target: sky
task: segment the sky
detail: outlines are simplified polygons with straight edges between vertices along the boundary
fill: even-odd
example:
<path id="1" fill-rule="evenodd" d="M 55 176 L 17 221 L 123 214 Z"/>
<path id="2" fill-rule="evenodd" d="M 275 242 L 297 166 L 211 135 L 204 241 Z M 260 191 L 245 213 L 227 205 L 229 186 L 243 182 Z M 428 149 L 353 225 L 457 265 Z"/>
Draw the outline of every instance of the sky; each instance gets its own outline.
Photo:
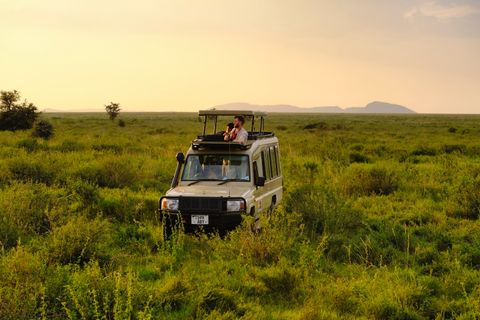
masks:
<path id="1" fill-rule="evenodd" d="M 71 110 L 102 107 L 111 101 L 118 102 L 128 111 L 192 111 L 230 102 L 248 102 L 256 104 L 290 104 L 304 107 L 321 106 L 360 107 L 376 100 L 404 105 L 422 113 L 480 113 L 480 0 L 404 0 L 400 1 L 380 0 L 166 0 L 0 0 L 0 90 L 19 90 L 23 97 L 33 102 L 40 108 Z"/>

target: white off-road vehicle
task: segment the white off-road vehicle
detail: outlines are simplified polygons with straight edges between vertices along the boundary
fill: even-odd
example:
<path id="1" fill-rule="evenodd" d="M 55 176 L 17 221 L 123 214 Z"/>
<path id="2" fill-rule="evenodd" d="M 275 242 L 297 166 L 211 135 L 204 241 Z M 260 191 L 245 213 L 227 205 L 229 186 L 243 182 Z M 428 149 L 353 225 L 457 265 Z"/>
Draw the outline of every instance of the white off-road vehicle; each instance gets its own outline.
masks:
<path id="1" fill-rule="evenodd" d="M 187 232 L 199 226 L 208 229 L 226 230 L 234 228 L 239 225 L 245 215 L 254 216 L 256 222 L 264 212 L 270 212 L 282 201 L 283 183 L 278 139 L 273 132 L 264 132 L 265 113 L 250 111 L 240 111 L 204 110 L 199 112 L 199 116 L 204 118 L 203 134 L 198 136 L 192 143 L 186 155 L 182 153 L 177 154 L 178 165 L 170 188 L 160 200 L 160 211 L 164 220 L 170 223 L 182 222 Z M 251 122 L 251 129 L 248 133 L 248 139 L 246 143 L 230 142 L 225 141 L 222 132 L 217 132 L 218 118 L 226 116 L 232 118 L 236 116 L 243 116 L 246 124 Z M 214 122 L 213 134 L 206 134 L 208 120 Z M 260 127 L 256 130 L 256 123 Z"/>

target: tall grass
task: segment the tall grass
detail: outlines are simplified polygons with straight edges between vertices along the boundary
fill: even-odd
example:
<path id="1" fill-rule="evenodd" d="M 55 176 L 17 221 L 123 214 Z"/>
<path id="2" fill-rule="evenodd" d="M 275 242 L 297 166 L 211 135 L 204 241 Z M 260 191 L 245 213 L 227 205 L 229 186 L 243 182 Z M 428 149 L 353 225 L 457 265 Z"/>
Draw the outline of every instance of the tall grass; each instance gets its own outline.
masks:
<path id="1" fill-rule="evenodd" d="M 479 118 L 471 116 L 273 115 L 266 128 L 277 128 L 285 183 L 284 201 L 272 215 L 261 217 L 261 231 L 252 232 L 252 217 L 246 217 L 242 225 L 226 235 L 185 234 L 180 226 L 167 240 L 157 210 L 159 197 L 167 190 L 175 167 L 174 154 L 185 150 L 202 126 L 194 114 L 125 114 L 123 128 L 96 114 L 44 114 L 55 127 L 55 137 L 45 141 L 32 138 L 29 132 L 0 132 L 0 319 L 358 319 L 476 319 L 480 317 L 480 205 Z"/>

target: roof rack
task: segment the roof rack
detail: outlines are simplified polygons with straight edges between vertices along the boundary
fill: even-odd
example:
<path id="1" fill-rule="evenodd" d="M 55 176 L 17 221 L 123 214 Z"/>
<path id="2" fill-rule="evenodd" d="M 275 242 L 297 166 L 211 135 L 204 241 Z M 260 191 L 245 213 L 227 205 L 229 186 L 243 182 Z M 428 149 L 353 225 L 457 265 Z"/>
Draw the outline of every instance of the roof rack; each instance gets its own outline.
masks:
<path id="1" fill-rule="evenodd" d="M 199 116 L 209 115 L 224 116 L 234 116 L 238 115 L 247 116 L 261 116 L 265 117 L 268 113 L 263 112 L 248 110 L 224 110 L 210 109 L 208 110 L 200 110 L 199 112 Z"/>
<path id="2" fill-rule="evenodd" d="M 194 150 L 203 149 L 223 149 L 227 148 L 233 150 L 245 150 L 250 148 L 253 143 L 257 140 L 261 139 L 274 137 L 274 132 L 249 132 L 247 141 L 244 145 L 237 142 L 228 141 L 224 141 L 223 135 L 217 134 L 203 135 L 199 135 L 196 139 L 192 141 L 192 147 Z"/>
<path id="3" fill-rule="evenodd" d="M 217 130 L 217 124 L 219 116 L 244 116 L 246 120 L 251 119 L 251 132 L 255 132 L 255 118 L 259 118 L 260 123 L 259 128 L 259 134 L 263 133 L 264 129 L 264 118 L 267 114 L 264 112 L 260 112 L 249 110 L 221 110 L 211 109 L 209 110 L 199 110 L 199 117 L 204 117 L 203 121 L 204 125 L 203 132 L 203 136 L 207 135 L 206 134 L 207 126 L 207 120 L 214 120 L 214 125 L 213 134 L 215 134 Z"/>

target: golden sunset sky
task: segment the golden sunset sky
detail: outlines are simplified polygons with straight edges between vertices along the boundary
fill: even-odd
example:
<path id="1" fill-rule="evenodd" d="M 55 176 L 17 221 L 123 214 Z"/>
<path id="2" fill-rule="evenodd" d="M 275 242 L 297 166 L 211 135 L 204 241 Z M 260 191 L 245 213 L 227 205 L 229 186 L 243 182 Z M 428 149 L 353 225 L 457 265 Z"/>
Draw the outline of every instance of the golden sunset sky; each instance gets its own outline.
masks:
<path id="1" fill-rule="evenodd" d="M 305 107 L 335 105 L 342 107 L 362 106 L 374 100 L 378 100 L 405 105 L 418 112 L 437 113 L 480 113 L 480 1 L 464 0 L 449 1 L 309 0 L 140 0 L 133 1 L 119 0 L 0 0 L 0 90 L 19 90 L 25 98 L 37 104 L 40 109 L 50 108 L 67 110 L 98 108 L 111 101 L 119 101 L 125 110 L 190 111 L 225 103 L 242 101 L 258 104 L 290 104 Z"/>

